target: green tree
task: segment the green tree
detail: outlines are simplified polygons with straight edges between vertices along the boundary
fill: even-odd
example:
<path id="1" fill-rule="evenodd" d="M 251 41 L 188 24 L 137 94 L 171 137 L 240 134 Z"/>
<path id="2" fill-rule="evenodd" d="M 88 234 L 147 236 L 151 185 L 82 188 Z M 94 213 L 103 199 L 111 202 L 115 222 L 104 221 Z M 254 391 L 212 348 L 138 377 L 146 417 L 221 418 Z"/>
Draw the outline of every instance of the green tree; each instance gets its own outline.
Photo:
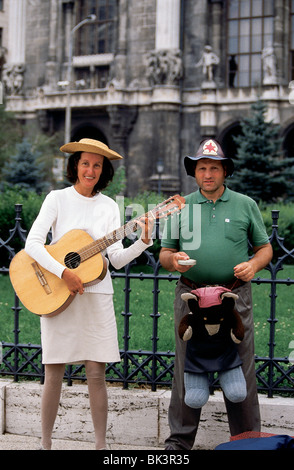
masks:
<path id="1" fill-rule="evenodd" d="M 32 151 L 31 145 L 25 138 L 21 143 L 16 145 L 17 153 L 11 156 L 10 159 L 5 162 L 2 173 L 2 180 L 9 186 L 17 186 L 23 189 L 34 191 L 38 193 L 45 192 L 48 188 L 48 184 L 45 180 L 44 164 L 37 161 L 41 153 L 37 151 Z"/>
<path id="2" fill-rule="evenodd" d="M 9 158 L 12 151 L 14 151 L 16 143 L 21 141 L 23 134 L 23 128 L 18 120 L 14 117 L 13 113 L 5 111 L 4 105 L 0 105 L 0 130 L 1 128 L 0 137 L 0 180 L 1 178 L 2 169 L 5 163 Z"/>
<path id="3" fill-rule="evenodd" d="M 40 164 L 44 169 L 46 177 L 46 181 L 50 183 L 52 187 L 57 187 L 58 183 L 56 182 L 54 172 L 53 173 L 54 159 L 57 158 L 64 158 L 64 154 L 59 151 L 60 141 L 62 141 L 63 137 L 60 132 L 55 133 L 49 136 L 38 132 L 33 128 L 28 128 L 28 138 L 31 143 L 31 149 L 33 153 L 38 153 L 37 164 Z"/>
<path id="4" fill-rule="evenodd" d="M 237 157 L 235 161 L 235 173 L 230 184 L 233 189 L 237 189 L 251 197 L 257 201 L 270 202 L 289 199 L 293 197 L 293 172 L 294 158 L 284 159 L 281 151 L 282 141 L 280 134 L 280 126 L 265 120 L 265 114 L 267 110 L 267 106 L 262 100 L 258 99 L 252 106 L 252 110 L 251 115 L 240 122 L 242 134 L 234 138 L 237 145 Z"/>

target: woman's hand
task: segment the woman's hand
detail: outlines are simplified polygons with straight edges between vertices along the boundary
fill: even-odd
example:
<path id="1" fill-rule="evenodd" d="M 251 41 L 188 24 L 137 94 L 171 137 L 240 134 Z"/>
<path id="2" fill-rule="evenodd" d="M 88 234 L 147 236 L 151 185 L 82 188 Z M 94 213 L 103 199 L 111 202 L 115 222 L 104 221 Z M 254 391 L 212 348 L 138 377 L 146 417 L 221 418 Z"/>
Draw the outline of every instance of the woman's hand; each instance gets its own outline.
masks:
<path id="1" fill-rule="evenodd" d="M 142 229 L 141 238 L 144 243 L 148 245 L 149 244 L 151 239 L 152 239 L 152 233 L 154 225 L 154 219 L 150 219 L 147 217 L 143 217 L 138 220 L 138 224 L 141 228 Z"/>
<path id="2" fill-rule="evenodd" d="M 83 284 L 81 280 L 74 272 L 67 268 L 65 268 L 64 272 L 63 270 L 62 278 L 66 283 L 71 295 L 76 295 L 78 292 L 81 296 L 84 292 L 84 288 Z"/>

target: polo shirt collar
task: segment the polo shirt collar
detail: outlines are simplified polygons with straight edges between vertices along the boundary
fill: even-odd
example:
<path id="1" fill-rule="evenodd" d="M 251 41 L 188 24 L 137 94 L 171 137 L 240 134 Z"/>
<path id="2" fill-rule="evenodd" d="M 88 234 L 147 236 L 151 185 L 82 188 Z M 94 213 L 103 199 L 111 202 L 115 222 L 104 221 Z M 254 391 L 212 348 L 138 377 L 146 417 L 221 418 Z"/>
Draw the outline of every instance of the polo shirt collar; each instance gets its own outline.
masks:
<path id="1" fill-rule="evenodd" d="M 222 195 L 217 201 L 221 201 L 225 202 L 229 200 L 230 194 L 230 190 L 224 183 L 225 189 Z M 209 199 L 202 195 L 202 194 L 199 189 L 196 193 L 196 200 L 199 204 L 207 202 Z"/>

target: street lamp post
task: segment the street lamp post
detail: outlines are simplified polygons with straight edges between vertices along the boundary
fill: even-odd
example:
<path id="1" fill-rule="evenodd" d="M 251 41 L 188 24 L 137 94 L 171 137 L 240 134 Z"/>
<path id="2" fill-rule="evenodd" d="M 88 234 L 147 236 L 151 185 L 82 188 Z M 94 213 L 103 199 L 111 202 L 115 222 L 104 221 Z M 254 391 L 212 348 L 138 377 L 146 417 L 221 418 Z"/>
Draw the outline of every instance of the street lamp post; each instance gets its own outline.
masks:
<path id="1" fill-rule="evenodd" d="M 72 71 L 73 49 L 73 44 L 74 36 L 75 32 L 85 24 L 90 23 L 96 20 L 96 15 L 92 14 L 86 17 L 85 19 L 80 22 L 71 30 L 69 44 L 69 52 L 67 72 L 67 97 L 65 117 L 65 143 L 70 142 L 71 130 L 71 95 L 72 75 Z"/>
<path id="2" fill-rule="evenodd" d="M 160 158 L 157 162 L 156 167 L 158 175 L 158 194 L 162 193 L 161 192 L 161 181 L 162 175 L 164 171 L 164 165 L 162 160 Z"/>

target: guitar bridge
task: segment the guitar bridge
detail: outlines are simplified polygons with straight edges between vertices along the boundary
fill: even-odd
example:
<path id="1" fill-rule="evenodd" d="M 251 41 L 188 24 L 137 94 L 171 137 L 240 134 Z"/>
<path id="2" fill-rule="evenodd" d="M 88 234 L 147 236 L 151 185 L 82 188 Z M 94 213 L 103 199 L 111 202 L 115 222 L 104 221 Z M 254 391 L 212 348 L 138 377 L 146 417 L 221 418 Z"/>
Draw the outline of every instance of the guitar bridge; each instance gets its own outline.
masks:
<path id="1" fill-rule="evenodd" d="M 52 292 L 50 287 L 47 281 L 45 276 L 40 267 L 35 261 L 33 264 L 32 262 L 32 266 L 39 281 L 41 285 L 44 289 L 47 295 L 51 294 Z"/>

